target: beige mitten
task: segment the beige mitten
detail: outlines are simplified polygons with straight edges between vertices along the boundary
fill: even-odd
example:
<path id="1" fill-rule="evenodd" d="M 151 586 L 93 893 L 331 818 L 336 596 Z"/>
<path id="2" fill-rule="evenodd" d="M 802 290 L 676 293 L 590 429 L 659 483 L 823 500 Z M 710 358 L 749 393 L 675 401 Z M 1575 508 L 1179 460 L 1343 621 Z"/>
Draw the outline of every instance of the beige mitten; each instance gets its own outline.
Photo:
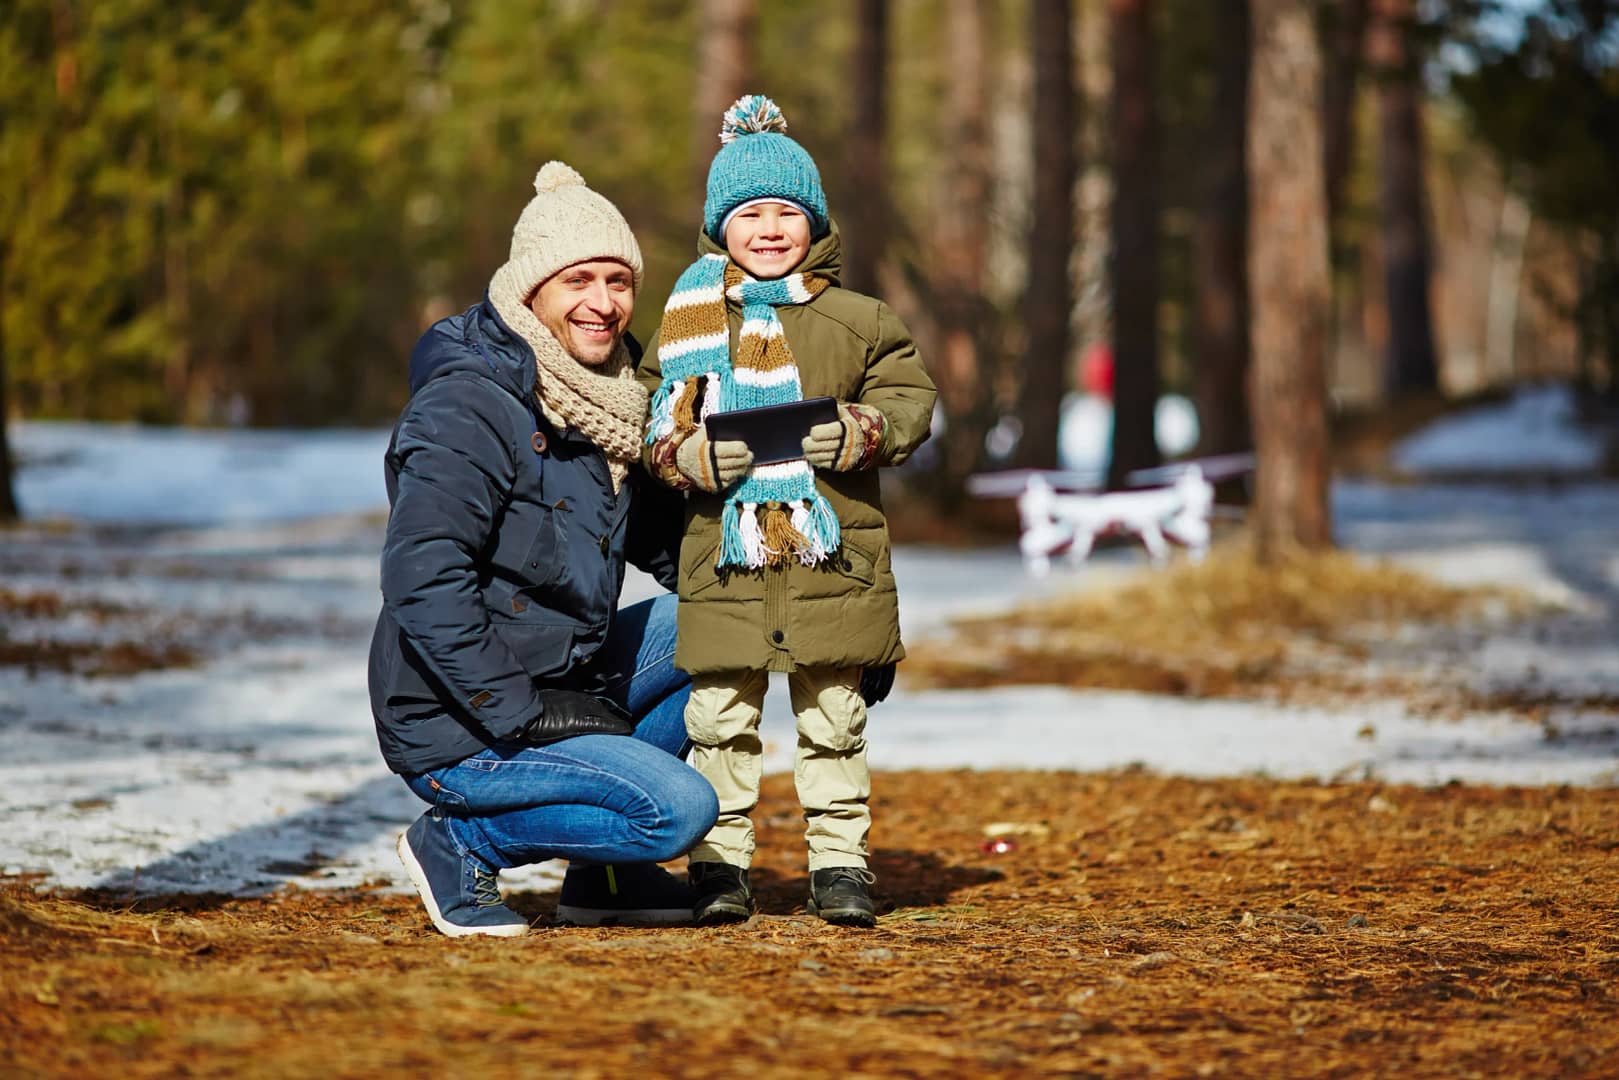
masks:
<path id="1" fill-rule="evenodd" d="M 850 471 L 868 466 L 875 457 L 881 438 L 884 420 L 880 412 L 868 406 L 838 404 L 838 420 L 813 426 L 802 441 L 805 458 L 813 467 L 837 471 Z"/>
<path id="2" fill-rule="evenodd" d="M 753 460 L 753 455 L 745 442 L 738 440 L 712 441 L 700 430 L 688 436 L 675 452 L 675 463 L 678 471 L 700 489 L 713 493 L 723 490 L 748 470 Z"/>

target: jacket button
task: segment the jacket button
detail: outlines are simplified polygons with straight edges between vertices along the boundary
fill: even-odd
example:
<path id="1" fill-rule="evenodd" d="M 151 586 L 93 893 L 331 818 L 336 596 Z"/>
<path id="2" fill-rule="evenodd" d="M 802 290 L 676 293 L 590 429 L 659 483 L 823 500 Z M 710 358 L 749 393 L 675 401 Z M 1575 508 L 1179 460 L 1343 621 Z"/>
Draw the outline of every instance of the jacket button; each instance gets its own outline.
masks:
<path id="1" fill-rule="evenodd" d="M 603 535 L 600 540 L 600 547 L 601 553 L 605 556 L 608 554 L 610 546 L 610 539 L 608 535 Z"/>
<path id="2" fill-rule="evenodd" d="M 784 633 L 780 630 L 775 630 L 771 636 L 774 643 L 781 644 L 784 640 Z"/>

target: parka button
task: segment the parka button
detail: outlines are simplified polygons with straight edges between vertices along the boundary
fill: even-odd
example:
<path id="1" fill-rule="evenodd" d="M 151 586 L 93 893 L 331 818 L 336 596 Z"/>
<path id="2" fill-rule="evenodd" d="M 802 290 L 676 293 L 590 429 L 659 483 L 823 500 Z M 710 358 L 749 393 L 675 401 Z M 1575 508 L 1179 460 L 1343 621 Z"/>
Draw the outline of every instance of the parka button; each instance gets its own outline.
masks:
<path id="1" fill-rule="evenodd" d="M 781 644 L 784 640 L 784 633 L 780 630 L 774 630 L 771 636 L 774 643 Z"/>
<path id="2" fill-rule="evenodd" d="M 608 535 L 603 535 L 600 540 L 600 547 L 601 553 L 605 556 L 608 554 L 610 546 L 610 539 Z"/>

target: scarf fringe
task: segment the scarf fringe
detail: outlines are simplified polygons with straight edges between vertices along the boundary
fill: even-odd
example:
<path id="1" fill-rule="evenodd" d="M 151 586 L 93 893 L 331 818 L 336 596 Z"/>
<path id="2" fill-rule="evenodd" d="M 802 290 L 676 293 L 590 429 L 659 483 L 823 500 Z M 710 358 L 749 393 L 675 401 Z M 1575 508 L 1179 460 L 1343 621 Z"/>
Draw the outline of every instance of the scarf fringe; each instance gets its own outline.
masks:
<path id="1" fill-rule="evenodd" d="M 645 438 L 646 445 L 650 445 L 661 439 L 668 437 L 674 431 L 673 403 L 675 396 L 679 394 L 684 384 L 684 379 L 662 383 L 653 394 L 650 405 L 651 416 Z"/>

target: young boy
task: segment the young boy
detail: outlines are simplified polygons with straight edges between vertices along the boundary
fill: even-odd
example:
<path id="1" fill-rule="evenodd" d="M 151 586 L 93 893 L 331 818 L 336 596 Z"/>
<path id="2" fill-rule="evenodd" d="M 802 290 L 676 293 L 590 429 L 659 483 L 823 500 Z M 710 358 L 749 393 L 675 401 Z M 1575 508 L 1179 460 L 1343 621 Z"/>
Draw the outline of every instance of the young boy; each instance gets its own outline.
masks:
<path id="1" fill-rule="evenodd" d="M 859 688 L 861 672 L 902 658 L 895 584 L 876 468 L 900 463 L 926 439 L 936 391 L 903 324 L 881 301 L 839 288 L 840 244 L 813 159 L 785 131 L 782 113 L 768 98 L 749 95 L 728 109 L 708 178 L 699 258 L 678 280 L 638 374 L 654 394 L 646 460 L 655 476 L 690 495 L 680 560 L 677 665 L 695 677 L 685 718 L 693 766 L 712 783 L 721 800 L 718 823 L 688 856 L 700 925 L 746 920 L 755 906 L 747 876 L 755 845 L 749 813 L 757 804 L 762 756 L 758 727 L 769 671 L 787 672 L 798 734 L 795 779 L 807 826 L 811 912 L 832 923 L 870 927 L 876 922 L 867 867 L 870 783 L 863 736 L 866 714 Z M 756 466 L 745 442 L 709 441 L 701 421 L 711 413 L 825 395 L 838 400 L 837 420 L 811 428 L 799 460 Z"/>

